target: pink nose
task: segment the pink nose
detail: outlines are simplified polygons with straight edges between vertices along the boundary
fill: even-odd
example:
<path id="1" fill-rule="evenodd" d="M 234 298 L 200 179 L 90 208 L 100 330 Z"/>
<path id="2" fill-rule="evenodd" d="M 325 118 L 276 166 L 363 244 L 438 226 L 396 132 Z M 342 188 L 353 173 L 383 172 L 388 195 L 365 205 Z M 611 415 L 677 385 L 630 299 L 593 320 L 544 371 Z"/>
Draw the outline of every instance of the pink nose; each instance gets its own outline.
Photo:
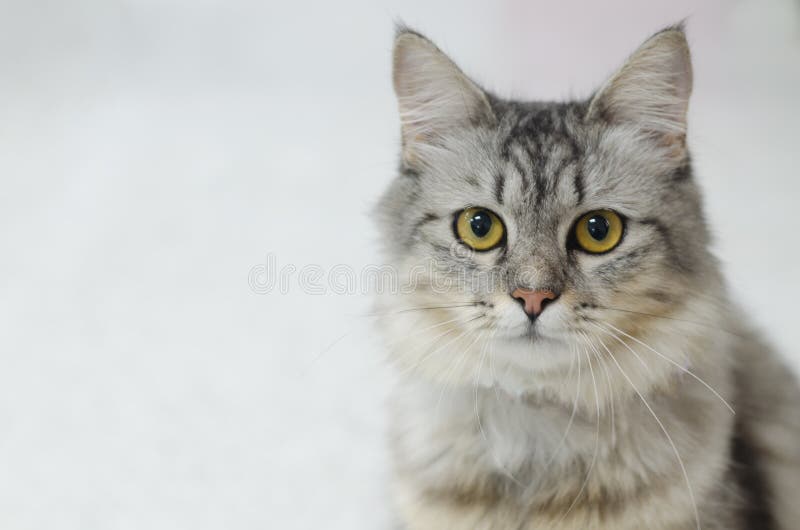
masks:
<path id="1" fill-rule="evenodd" d="M 512 292 L 511 296 L 519 301 L 523 306 L 525 313 L 532 319 L 538 317 L 543 311 L 547 304 L 557 299 L 559 295 L 547 290 L 534 290 L 518 288 Z"/>

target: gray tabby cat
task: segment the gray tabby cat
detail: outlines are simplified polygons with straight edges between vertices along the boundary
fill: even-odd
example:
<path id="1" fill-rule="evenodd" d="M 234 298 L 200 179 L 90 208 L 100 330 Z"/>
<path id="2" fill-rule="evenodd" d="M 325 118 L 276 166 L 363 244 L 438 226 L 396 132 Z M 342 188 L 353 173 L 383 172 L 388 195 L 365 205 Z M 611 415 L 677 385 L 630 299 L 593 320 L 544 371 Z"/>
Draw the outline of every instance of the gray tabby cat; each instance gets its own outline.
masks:
<path id="1" fill-rule="evenodd" d="M 588 101 L 553 103 L 505 101 L 481 89 L 427 38 L 402 27 L 397 33 L 394 52 L 394 81 L 402 124 L 401 170 L 378 205 L 380 225 L 392 265 L 412 279 L 414 288 L 379 297 L 380 324 L 399 377 L 391 401 L 394 498 L 403 529 L 800 529 L 800 391 L 788 369 L 750 327 L 747 314 L 730 299 L 717 262 L 708 249 L 709 235 L 686 144 L 686 116 L 692 81 L 689 51 L 682 27 L 670 27 L 649 38 Z"/>

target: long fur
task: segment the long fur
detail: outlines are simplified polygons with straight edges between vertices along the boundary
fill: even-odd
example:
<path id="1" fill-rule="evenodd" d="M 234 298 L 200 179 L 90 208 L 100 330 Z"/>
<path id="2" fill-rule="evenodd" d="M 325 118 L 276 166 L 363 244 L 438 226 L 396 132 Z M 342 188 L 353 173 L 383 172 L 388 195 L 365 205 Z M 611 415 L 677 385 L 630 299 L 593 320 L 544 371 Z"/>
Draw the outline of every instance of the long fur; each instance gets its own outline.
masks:
<path id="1" fill-rule="evenodd" d="M 378 297 L 379 324 L 398 375 L 390 406 L 395 499 L 400 527 L 411 529 L 800 529 L 800 505 L 795 499 L 800 480 L 800 393 L 795 379 L 775 353 L 749 326 L 727 291 L 718 264 L 708 249 L 709 236 L 685 138 L 692 73 L 683 28 L 671 27 L 653 36 L 587 101 L 552 103 L 505 101 L 482 90 L 431 42 L 413 30 L 399 29 L 395 42 L 394 75 L 403 133 L 400 171 L 376 209 L 388 259 L 410 287 Z M 590 255 L 569 245 L 571 229 L 582 214 L 599 209 L 613 209 L 626 219 L 623 241 L 607 254 Z M 486 207 L 503 219 L 505 243 L 487 252 L 469 252 L 453 233 L 454 216 L 468 206 Z M 518 287 L 553 290 L 561 295 L 532 324 L 510 294 Z"/>

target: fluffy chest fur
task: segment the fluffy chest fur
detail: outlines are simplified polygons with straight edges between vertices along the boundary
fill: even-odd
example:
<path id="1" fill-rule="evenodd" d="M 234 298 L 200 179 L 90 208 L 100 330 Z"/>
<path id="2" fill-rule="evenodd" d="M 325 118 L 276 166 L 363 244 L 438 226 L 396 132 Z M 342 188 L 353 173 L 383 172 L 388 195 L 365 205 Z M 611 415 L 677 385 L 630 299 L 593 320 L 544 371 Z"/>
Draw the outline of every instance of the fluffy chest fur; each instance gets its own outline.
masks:
<path id="1" fill-rule="evenodd" d="M 510 395 L 499 388 L 478 387 L 445 389 L 436 385 L 407 379 L 400 382 L 393 395 L 392 436 L 397 469 L 397 490 L 401 510 L 413 524 L 409 528 L 696 528 L 695 516 L 710 519 L 704 528 L 735 528 L 731 525 L 717 526 L 721 520 L 715 509 L 708 515 L 704 507 L 737 499 L 736 485 L 723 482 L 730 459 L 729 441 L 734 428 L 734 417 L 723 403 L 689 375 L 678 376 L 661 391 L 649 391 L 646 397 L 624 393 L 600 404 L 595 396 L 614 389 L 615 380 L 607 378 L 603 359 L 595 358 L 572 366 L 572 406 L 547 396 Z M 731 390 L 731 371 L 702 374 L 719 389 Z M 674 397 L 675 388 L 681 389 L 678 399 Z"/>

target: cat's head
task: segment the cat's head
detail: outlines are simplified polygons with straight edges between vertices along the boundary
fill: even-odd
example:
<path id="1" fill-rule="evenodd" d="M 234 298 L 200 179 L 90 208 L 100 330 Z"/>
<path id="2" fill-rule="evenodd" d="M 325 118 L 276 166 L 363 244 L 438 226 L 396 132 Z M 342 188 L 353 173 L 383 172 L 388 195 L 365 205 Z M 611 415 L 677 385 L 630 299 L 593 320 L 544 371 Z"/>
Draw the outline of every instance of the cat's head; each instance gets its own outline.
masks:
<path id="1" fill-rule="evenodd" d="M 451 384 L 498 384 L 512 392 L 526 392 L 549 385 L 558 393 L 558 380 L 575 362 L 603 356 L 616 363 L 634 381 L 643 385 L 667 379 L 672 369 L 689 361 L 671 349 L 672 363 L 659 360 L 633 340 L 652 341 L 677 334 L 675 349 L 693 328 L 680 325 L 712 312 L 718 281 L 714 262 L 707 249 L 708 235 L 686 145 L 687 108 L 692 85 L 690 56 L 683 29 L 675 26 L 651 36 L 589 100 L 560 103 L 503 101 L 479 87 L 428 39 L 404 27 L 397 32 L 394 51 L 394 80 L 402 126 L 401 171 L 378 205 L 382 237 L 393 264 L 411 288 L 380 298 L 381 324 L 388 332 L 391 355 L 402 371 Z"/>

